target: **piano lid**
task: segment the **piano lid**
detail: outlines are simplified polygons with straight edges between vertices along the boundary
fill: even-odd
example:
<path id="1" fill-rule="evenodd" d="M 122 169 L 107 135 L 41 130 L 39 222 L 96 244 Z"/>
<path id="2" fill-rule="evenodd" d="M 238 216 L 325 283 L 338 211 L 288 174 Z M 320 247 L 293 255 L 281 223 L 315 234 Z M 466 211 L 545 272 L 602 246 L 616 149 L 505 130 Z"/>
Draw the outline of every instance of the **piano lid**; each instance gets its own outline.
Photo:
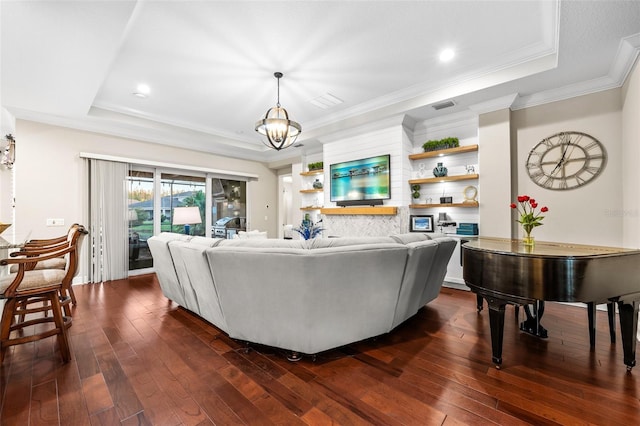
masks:
<path id="1" fill-rule="evenodd" d="M 481 237 L 464 243 L 465 248 L 492 252 L 501 254 L 522 255 L 528 255 L 536 257 L 555 257 L 559 256 L 576 258 L 580 257 L 601 256 L 640 253 L 640 250 L 624 248 L 564 243 L 537 241 L 533 247 L 525 246 L 521 240 L 486 237 Z"/>

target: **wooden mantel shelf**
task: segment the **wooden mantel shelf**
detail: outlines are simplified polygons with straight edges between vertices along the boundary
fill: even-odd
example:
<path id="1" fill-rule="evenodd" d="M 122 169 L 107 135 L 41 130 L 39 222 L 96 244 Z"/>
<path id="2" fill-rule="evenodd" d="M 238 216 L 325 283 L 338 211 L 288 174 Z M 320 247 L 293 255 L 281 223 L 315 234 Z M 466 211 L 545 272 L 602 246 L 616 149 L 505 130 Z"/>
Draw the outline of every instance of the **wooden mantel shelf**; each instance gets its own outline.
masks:
<path id="1" fill-rule="evenodd" d="M 330 215 L 397 215 L 397 207 L 393 206 L 377 206 L 375 207 L 347 207 L 325 208 L 321 208 L 321 214 Z"/>

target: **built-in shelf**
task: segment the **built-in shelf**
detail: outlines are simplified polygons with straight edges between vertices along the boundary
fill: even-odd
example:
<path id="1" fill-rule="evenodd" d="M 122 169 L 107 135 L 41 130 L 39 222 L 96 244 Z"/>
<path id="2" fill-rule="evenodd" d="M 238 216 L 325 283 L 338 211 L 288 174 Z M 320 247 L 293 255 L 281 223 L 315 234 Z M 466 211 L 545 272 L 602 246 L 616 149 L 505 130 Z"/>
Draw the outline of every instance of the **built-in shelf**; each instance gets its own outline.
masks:
<path id="1" fill-rule="evenodd" d="M 312 189 L 304 189 L 300 190 L 300 193 L 312 193 L 323 192 L 323 188 L 314 188 Z"/>
<path id="2" fill-rule="evenodd" d="M 304 211 L 307 210 L 319 210 L 323 208 L 322 206 L 304 206 L 306 207 L 302 207 L 299 209 Z"/>
<path id="3" fill-rule="evenodd" d="M 321 214 L 330 215 L 397 215 L 397 207 L 393 206 L 377 206 L 375 207 L 347 207 L 325 208 L 321 208 Z"/>
<path id="4" fill-rule="evenodd" d="M 449 176 L 428 178 L 412 179 L 407 182 L 412 185 L 415 184 L 429 184 L 443 182 L 450 182 L 466 180 L 473 180 L 479 178 L 479 174 L 467 174 L 463 175 Z"/>
<path id="5" fill-rule="evenodd" d="M 301 176 L 312 176 L 316 175 L 323 174 L 323 169 L 318 169 L 320 170 L 314 170 L 300 173 Z"/>
<path id="6" fill-rule="evenodd" d="M 435 208 L 444 207 L 458 207 L 469 208 L 478 207 L 480 203 L 476 202 L 451 203 L 427 204 L 410 204 L 409 207 L 415 209 Z"/>
<path id="7" fill-rule="evenodd" d="M 420 153 L 408 155 L 410 160 L 416 160 L 437 157 L 464 153 L 478 151 L 478 144 L 472 145 L 463 146 L 441 150 Z"/>

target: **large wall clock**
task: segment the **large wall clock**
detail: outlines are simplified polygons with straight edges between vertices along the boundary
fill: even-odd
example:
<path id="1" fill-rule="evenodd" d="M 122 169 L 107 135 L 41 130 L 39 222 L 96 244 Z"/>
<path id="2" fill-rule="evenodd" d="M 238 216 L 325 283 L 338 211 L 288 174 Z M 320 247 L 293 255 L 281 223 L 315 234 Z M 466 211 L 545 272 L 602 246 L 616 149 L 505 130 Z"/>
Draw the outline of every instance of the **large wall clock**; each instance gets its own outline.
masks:
<path id="1" fill-rule="evenodd" d="M 567 131 L 558 133 L 544 139 L 534 146 L 529 153 L 526 163 L 527 172 L 532 181 L 541 187 L 553 190 L 565 190 L 580 187 L 595 179 L 603 170 L 606 164 L 606 151 L 603 145 L 595 138 L 582 132 Z"/>

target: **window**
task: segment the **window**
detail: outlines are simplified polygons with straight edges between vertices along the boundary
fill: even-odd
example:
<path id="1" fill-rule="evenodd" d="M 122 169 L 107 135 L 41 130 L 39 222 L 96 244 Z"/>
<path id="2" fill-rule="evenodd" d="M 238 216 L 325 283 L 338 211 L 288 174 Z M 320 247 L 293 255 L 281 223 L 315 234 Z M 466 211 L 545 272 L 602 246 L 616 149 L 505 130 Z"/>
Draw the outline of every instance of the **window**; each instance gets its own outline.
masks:
<path id="1" fill-rule="evenodd" d="M 194 235 L 205 236 L 205 178 L 165 173 L 161 173 L 161 206 L 160 210 L 161 218 L 161 232 L 170 232 L 185 233 L 185 225 L 173 225 L 171 220 L 173 213 L 175 207 L 191 207 L 196 206 L 200 209 L 201 223 L 190 226 L 190 235 Z"/>
<path id="2" fill-rule="evenodd" d="M 246 230 L 246 181 L 241 181 L 212 178 L 211 192 L 212 202 L 212 218 L 213 228 L 210 236 L 221 238 L 232 238 L 237 232 Z"/>

